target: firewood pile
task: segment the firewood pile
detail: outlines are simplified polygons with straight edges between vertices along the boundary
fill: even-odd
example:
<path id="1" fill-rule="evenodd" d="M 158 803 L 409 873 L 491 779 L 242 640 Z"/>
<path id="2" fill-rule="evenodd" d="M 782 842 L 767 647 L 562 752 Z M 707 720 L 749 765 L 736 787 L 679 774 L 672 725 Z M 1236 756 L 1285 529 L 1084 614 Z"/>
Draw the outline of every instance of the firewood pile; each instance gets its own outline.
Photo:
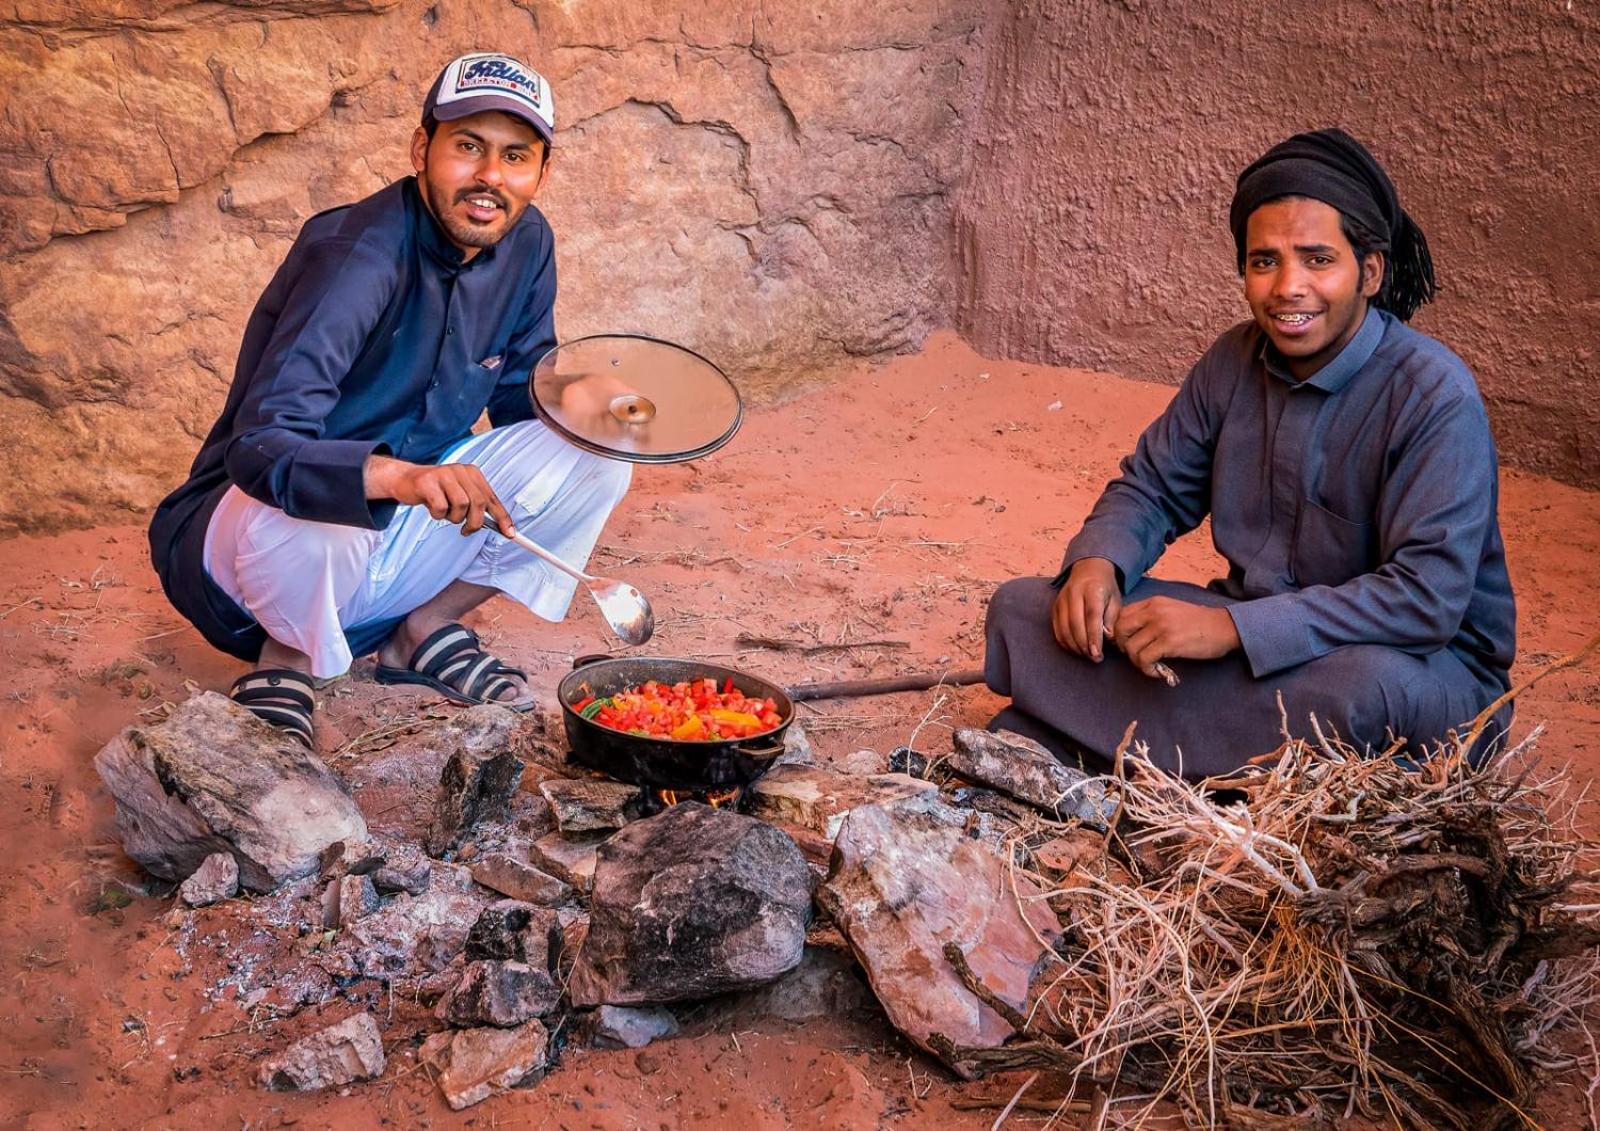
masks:
<path id="1" fill-rule="evenodd" d="M 1019 831 L 1014 844 L 1017 874 L 1046 888 L 1065 930 L 1022 1011 L 996 999 L 969 970 L 961 947 L 944 948 L 959 977 L 1019 1032 L 1001 1048 L 935 1047 L 944 1058 L 973 1072 L 1029 1067 L 1057 1070 L 1066 1089 L 1060 1111 L 1103 1108 L 1108 1095 L 1145 1094 L 1151 1111 L 1175 1103 L 1194 1126 L 1301 1127 L 1352 1114 L 1414 1128 L 1523 1126 L 1534 1089 L 1557 1074 L 1595 1075 L 1592 1009 L 1600 993 L 1600 913 L 1592 848 L 1574 827 L 1580 793 L 1562 772 L 1539 767 L 1531 740 L 1481 770 L 1467 763 L 1465 739 L 1415 769 L 1389 757 L 1363 759 L 1334 739 L 1294 740 L 1234 778 L 1195 785 L 1157 767 L 1136 746 L 1123 757 L 1107 791 L 1121 803 L 1118 818 L 1106 833 L 1048 827 Z M 1062 865 L 1061 844 L 1082 843 L 1077 861 Z M 1048 839 L 1052 852 L 1030 852 Z"/>

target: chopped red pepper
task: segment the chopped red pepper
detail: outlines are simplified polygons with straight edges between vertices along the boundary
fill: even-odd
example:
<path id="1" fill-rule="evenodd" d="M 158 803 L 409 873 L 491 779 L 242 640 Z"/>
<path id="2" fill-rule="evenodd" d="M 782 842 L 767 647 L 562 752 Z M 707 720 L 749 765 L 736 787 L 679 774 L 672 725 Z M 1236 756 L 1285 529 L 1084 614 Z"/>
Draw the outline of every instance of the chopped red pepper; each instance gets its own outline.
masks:
<path id="1" fill-rule="evenodd" d="M 784 722 L 771 698 L 750 698 L 733 688 L 731 677 L 725 681 L 724 690 L 719 693 L 715 679 L 704 677 L 668 686 L 653 680 L 611 695 L 592 716 L 593 720 L 612 729 L 650 737 L 690 741 L 710 741 L 748 738 L 774 730 Z M 594 701 L 592 696 L 574 709 Z"/>

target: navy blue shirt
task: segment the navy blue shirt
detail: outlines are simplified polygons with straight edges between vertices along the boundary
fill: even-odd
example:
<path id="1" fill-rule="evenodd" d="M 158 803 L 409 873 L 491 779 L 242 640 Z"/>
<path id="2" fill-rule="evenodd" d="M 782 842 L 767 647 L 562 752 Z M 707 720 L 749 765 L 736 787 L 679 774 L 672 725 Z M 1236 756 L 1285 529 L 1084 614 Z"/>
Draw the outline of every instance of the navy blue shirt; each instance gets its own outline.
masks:
<path id="1" fill-rule="evenodd" d="M 1226 332 L 1196 365 L 1167 409 L 1148 427 L 1068 548 L 1059 582 L 1075 560 L 1102 557 L 1116 565 L 1125 591 L 1144 575 L 1171 541 L 1211 516 L 1213 541 L 1230 570 L 1211 587 L 1240 602 L 1228 606 L 1252 671 L 1259 678 L 1354 644 L 1384 645 L 1422 655 L 1449 647 L 1489 689 L 1505 689 L 1515 644 L 1515 612 L 1497 514 L 1497 457 L 1482 400 L 1466 365 L 1443 345 L 1373 307 L 1357 333 L 1336 357 L 1304 382 L 1295 380 L 1254 322 Z"/>
<path id="2" fill-rule="evenodd" d="M 554 344 L 556 272 L 551 229 L 536 208 L 529 207 L 503 239 L 465 262 L 426 209 L 413 178 L 405 178 L 355 204 L 321 213 L 307 222 L 249 318 L 228 399 L 183 484 L 157 508 L 150 531 L 153 560 L 170 598 L 215 644 L 246 656 L 255 646 L 223 643 L 241 632 L 231 601 L 221 608 L 200 564 L 206 522 L 229 484 L 295 517 L 380 530 L 393 516 L 395 503 L 365 498 L 364 467 L 370 454 L 388 454 L 413 463 L 432 463 L 469 432 L 485 408 L 496 427 L 534 416 L 527 381 L 537 359 Z"/>

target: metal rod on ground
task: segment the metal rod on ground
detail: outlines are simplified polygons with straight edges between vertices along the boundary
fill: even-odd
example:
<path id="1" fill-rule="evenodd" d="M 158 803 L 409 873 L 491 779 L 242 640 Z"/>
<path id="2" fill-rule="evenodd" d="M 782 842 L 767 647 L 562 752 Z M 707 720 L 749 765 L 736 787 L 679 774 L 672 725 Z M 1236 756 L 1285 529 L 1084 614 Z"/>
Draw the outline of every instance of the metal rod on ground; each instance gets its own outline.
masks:
<path id="1" fill-rule="evenodd" d="M 984 676 L 982 669 L 966 669 L 940 673 L 920 673 L 888 678 L 853 680 L 799 685 L 787 688 L 790 698 L 796 701 L 804 701 L 833 698 L 847 698 L 899 692 L 926 690 L 941 686 L 960 686 L 982 683 Z"/>

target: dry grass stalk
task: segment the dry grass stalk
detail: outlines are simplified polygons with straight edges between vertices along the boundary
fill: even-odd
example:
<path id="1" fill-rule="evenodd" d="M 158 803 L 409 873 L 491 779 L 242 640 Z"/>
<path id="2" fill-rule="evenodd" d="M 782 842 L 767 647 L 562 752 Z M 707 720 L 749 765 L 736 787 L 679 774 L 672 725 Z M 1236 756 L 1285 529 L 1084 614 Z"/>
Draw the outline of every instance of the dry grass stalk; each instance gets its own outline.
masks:
<path id="1" fill-rule="evenodd" d="M 1415 770 L 1391 758 L 1366 759 L 1320 734 L 1316 741 L 1290 740 L 1269 759 L 1224 782 L 1194 785 L 1154 765 L 1140 747 L 1120 760 L 1121 816 L 1102 862 L 1054 879 L 1038 876 L 1067 928 L 1060 961 L 1037 982 L 1029 1015 L 1012 1019 L 1020 1038 L 1001 1050 L 948 1050 L 978 1068 L 1050 1066 L 1066 1071 L 1077 1094 L 1136 1086 L 1153 1094 L 1141 1117 L 1163 1102 L 1176 1104 L 1196 1125 L 1268 1126 L 1281 1117 L 1321 1118 L 1358 1112 L 1390 1124 L 1454 1128 L 1533 1125 L 1526 1111 L 1535 1086 L 1553 1074 L 1586 1068 L 1592 1112 L 1597 1064 L 1591 1023 L 1600 993 L 1600 873 L 1574 818 L 1581 794 L 1563 772 L 1542 769 L 1531 755 L 1534 738 L 1482 770 L 1469 765 L 1461 739 Z M 1038 843 L 1045 830 L 1020 829 L 1023 843 Z"/>

